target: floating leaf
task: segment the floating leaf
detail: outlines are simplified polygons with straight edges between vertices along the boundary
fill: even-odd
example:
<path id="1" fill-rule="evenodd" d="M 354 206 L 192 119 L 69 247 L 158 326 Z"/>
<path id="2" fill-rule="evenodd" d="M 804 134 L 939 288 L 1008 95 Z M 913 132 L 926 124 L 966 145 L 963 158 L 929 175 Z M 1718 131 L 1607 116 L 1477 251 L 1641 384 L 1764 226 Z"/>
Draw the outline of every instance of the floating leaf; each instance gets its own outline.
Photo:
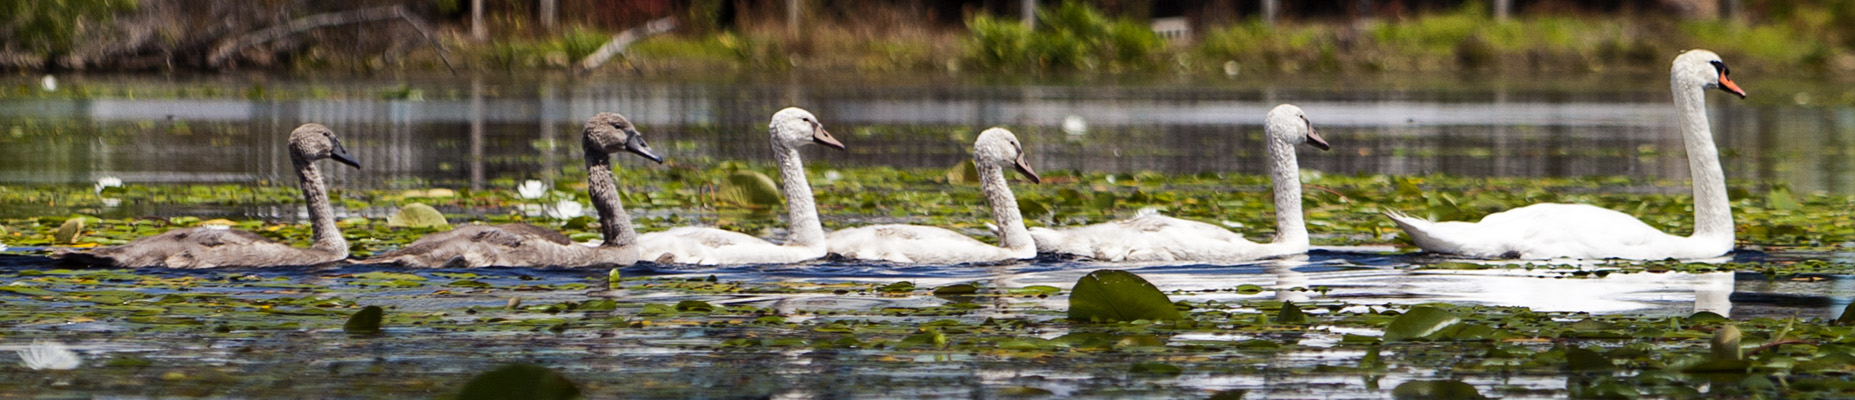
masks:
<path id="1" fill-rule="evenodd" d="M 1061 289 L 1053 286 L 1043 285 L 1034 285 L 1021 288 L 1016 288 L 1008 290 L 1007 292 L 1014 295 L 1053 295 L 1061 292 Z"/>
<path id="2" fill-rule="evenodd" d="M 675 310 L 685 312 L 710 312 L 714 311 L 716 307 L 709 303 L 697 300 L 684 300 L 678 302 L 674 307 Z"/>
<path id="3" fill-rule="evenodd" d="M 1841 314 L 1835 321 L 1835 325 L 1855 325 L 1855 303 L 1849 306 L 1845 306 L 1844 310 Z"/>
<path id="4" fill-rule="evenodd" d="M 1181 315 L 1168 297 L 1147 281 L 1134 274 L 1119 270 L 1098 270 L 1080 278 L 1071 291 L 1069 302 L 1068 318 L 1077 321 L 1096 321 L 1173 320 L 1180 319 Z"/>
<path id="5" fill-rule="evenodd" d="M 521 399 L 552 400 L 578 399 L 583 396 L 575 384 L 560 374 L 548 368 L 529 364 L 510 364 L 479 375 L 470 380 L 459 393 L 456 400 L 498 400 Z"/>
<path id="6" fill-rule="evenodd" d="M 1775 186 L 1766 194 L 1766 207 L 1775 210 L 1797 210 L 1803 207 L 1794 197 L 1788 187 L 1782 186 Z"/>
<path id="7" fill-rule="evenodd" d="M 1015 386 L 1013 387 L 1007 387 L 999 389 L 998 395 L 1004 397 L 1037 397 L 1054 395 L 1054 392 L 1049 390 L 1035 387 L 1021 386 Z"/>
<path id="8" fill-rule="evenodd" d="M 732 173 L 725 178 L 718 192 L 719 199 L 723 202 L 740 206 L 754 208 L 764 208 L 778 205 L 783 202 L 783 195 L 774 181 L 764 174 L 749 170 L 740 170 Z"/>
<path id="9" fill-rule="evenodd" d="M 1177 375 L 1182 374 L 1183 368 L 1171 364 L 1158 362 L 1140 362 L 1131 366 L 1129 372 L 1136 374 L 1161 375 Z"/>
<path id="10" fill-rule="evenodd" d="M 422 203 L 411 203 L 403 207 L 388 219 L 387 224 L 393 227 L 448 227 L 449 225 L 444 216 L 434 208 Z"/>
<path id="11" fill-rule="evenodd" d="M 979 179 L 975 164 L 972 160 L 966 160 L 947 169 L 945 173 L 945 177 L 948 183 L 977 183 Z"/>
<path id="12" fill-rule="evenodd" d="M 1728 324 L 1716 331 L 1710 342 L 1711 346 L 1711 360 L 1743 360 L 1743 351 L 1741 346 L 1742 332 L 1736 326 Z"/>
<path id="13" fill-rule="evenodd" d="M 1399 316 L 1390 323 L 1385 330 L 1385 341 L 1396 341 L 1423 338 L 1442 330 L 1460 321 L 1460 318 L 1447 311 L 1432 307 L 1416 307 Z"/>
<path id="14" fill-rule="evenodd" d="M 1698 323 L 1721 322 L 1729 321 L 1731 320 L 1719 314 L 1708 311 L 1701 311 L 1693 314 L 1686 318 L 1689 323 Z"/>
<path id="15" fill-rule="evenodd" d="M 915 289 L 915 285 L 911 282 L 907 281 L 902 281 L 880 286 L 875 290 L 882 293 L 907 293 L 911 292 Z"/>
<path id="16" fill-rule="evenodd" d="M 1595 371 L 1611 370 L 1615 366 L 1608 357 L 1594 351 L 1576 347 L 1569 347 L 1564 350 L 1568 369 L 1574 372 Z"/>
<path id="17" fill-rule="evenodd" d="M 1464 382 L 1452 380 L 1448 381 L 1420 380 L 1403 382 L 1392 390 L 1392 397 L 1399 400 L 1412 399 L 1437 400 L 1472 399 L 1486 399 L 1474 387 Z"/>
<path id="18" fill-rule="evenodd" d="M 366 306 L 349 318 L 343 326 L 343 330 L 348 333 L 354 334 L 375 333 L 381 332 L 382 321 L 383 317 L 383 308 L 376 306 Z"/>
<path id="19" fill-rule="evenodd" d="M 1258 285 L 1252 284 L 1242 284 L 1235 288 L 1236 293 L 1246 295 L 1251 295 L 1258 294 L 1264 291 L 1264 288 Z"/>
<path id="20" fill-rule="evenodd" d="M 1312 321 L 1302 310 L 1291 301 L 1285 301 L 1277 315 L 1274 319 L 1274 323 L 1283 324 L 1299 325 L 1308 323 Z"/>
<path id="21" fill-rule="evenodd" d="M 78 238 L 80 238 L 85 225 L 83 218 L 71 218 L 64 221 L 54 234 L 53 238 L 57 244 L 76 244 Z"/>

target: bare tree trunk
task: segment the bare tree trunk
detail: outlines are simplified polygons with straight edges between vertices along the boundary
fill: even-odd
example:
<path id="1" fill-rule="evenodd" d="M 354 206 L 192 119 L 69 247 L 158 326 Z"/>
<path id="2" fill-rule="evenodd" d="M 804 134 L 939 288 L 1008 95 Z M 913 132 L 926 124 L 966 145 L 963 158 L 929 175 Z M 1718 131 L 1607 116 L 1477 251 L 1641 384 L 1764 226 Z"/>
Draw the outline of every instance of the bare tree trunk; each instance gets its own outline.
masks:
<path id="1" fill-rule="evenodd" d="M 557 8 L 558 0 L 540 0 L 539 11 L 540 24 L 545 32 L 554 32 L 557 24 Z"/>
<path id="2" fill-rule="evenodd" d="M 1021 16 L 1021 21 L 1025 28 L 1030 29 L 1034 29 L 1036 22 L 1036 0 L 1021 0 L 1020 4 Z"/>
<path id="3" fill-rule="evenodd" d="M 1513 3 L 1513 0 L 1493 0 L 1494 18 L 1498 21 L 1506 21 L 1510 16 Z"/>
<path id="4" fill-rule="evenodd" d="M 790 34 L 796 35 L 799 33 L 800 25 L 800 11 L 802 0 L 787 0 L 787 22 L 786 26 Z"/>
<path id="5" fill-rule="evenodd" d="M 484 23 L 484 0 L 471 0 L 472 13 L 471 20 L 471 35 L 473 40 L 481 42 L 488 40 L 488 35 L 486 27 Z"/>
<path id="6" fill-rule="evenodd" d="M 1280 0 L 1261 0 L 1262 4 L 1261 11 L 1263 20 L 1266 25 L 1271 26 L 1275 25 L 1278 15 L 1280 7 Z"/>

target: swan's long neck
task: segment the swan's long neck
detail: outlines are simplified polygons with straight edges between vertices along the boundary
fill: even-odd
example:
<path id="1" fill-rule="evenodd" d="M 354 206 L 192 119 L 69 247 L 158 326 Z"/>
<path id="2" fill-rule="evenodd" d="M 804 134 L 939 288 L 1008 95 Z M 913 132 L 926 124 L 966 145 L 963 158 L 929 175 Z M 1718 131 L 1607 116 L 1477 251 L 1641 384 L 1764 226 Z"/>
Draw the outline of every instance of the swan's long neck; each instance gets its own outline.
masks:
<path id="1" fill-rule="evenodd" d="M 1270 161 L 1269 171 L 1273 187 L 1273 198 L 1276 211 L 1276 224 L 1278 233 L 1273 243 L 1278 245 L 1297 246 L 1304 250 L 1310 242 L 1303 218 L 1301 185 L 1296 151 L 1292 144 L 1274 140 L 1267 140 L 1269 144 L 1268 150 Z"/>
<path id="2" fill-rule="evenodd" d="M 1000 231 L 1000 245 L 1010 252 L 1020 254 L 1028 253 L 1027 257 L 1035 255 L 1036 248 L 1035 243 L 1025 225 L 1014 194 L 1010 189 L 1002 167 L 988 163 L 978 163 L 976 167 L 981 183 L 981 188 L 991 209 L 994 220 Z"/>
<path id="3" fill-rule="evenodd" d="M 1706 113 L 1703 87 L 1696 85 L 1685 85 L 1678 81 L 1672 84 L 1674 97 L 1681 116 L 1681 129 L 1690 167 L 1695 201 L 1695 230 L 1691 238 L 1708 241 L 1716 246 L 1723 242 L 1725 247 L 1730 248 L 1734 239 L 1733 218 L 1724 177 Z"/>
<path id="4" fill-rule="evenodd" d="M 826 245 L 825 236 L 816 209 L 812 192 L 801 161 L 798 149 L 782 145 L 776 142 L 774 145 L 776 161 L 781 175 L 783 191 L 787 201 L 788 215 L 790 230 L 786 244 L 790 246 L 817 247 L 822 248 Z"/>
<path id="5" fill-rule="evenodd" d="M 632 244 L 638 236 L 622 203 L 611 167 L 609 154 L 588 149 L 585 153 L 588 176 L 588 190 L 599 217 L 603 239 L 602 247 L 622 246 Z"/>
<path id="6" fill-rule="evenodd" d="M 311 160 L 293 159 L 295 164 L 311 221 L 313 242 L 311 248 L 324 251 L 336 252 L 345 255 L 349 252 L 348 244 L 336 224 L 323 179 L 318 167 Z"/>

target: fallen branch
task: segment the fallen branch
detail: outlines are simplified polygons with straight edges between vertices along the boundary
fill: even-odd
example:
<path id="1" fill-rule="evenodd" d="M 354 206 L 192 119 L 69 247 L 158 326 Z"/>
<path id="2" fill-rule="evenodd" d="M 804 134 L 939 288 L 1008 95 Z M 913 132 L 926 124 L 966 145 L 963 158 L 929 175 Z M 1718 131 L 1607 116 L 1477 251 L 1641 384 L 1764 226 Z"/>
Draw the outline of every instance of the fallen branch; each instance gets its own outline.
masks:
<path id="1" fill-rule="evenodd" d="M 624 49 L 634 42 L 656 35 L 664 33 L 674 29 L 676 22 L 675 17 L 664 17 L 649 22 L 643 25 L 626 30 L 616 35 L 608 42 L 578 63 L 580 72 L 590 71 L 597 68 L 614 56 L 622 53 Z"/>
<path id="2" fill-rule="evenodd" d="M 422 21 L 409 14 L 402 6 L 394 5 L 340 12 L 318 14 L 293 20 L 288 23 L 274 26 L 242 35 L 235 39 L 226 41 L 211 51 L 207 60 L 211 68 L 221 69 L 232 55 L 247 48 L 316 29 L 333 26 L 371 22 L 392 19 L 398 19 L 407 23 L 430 43 L 435 48 L 446 65 L 455 74 L 456 70 L 446 54 L 441 44 L 431 34 Z"/>

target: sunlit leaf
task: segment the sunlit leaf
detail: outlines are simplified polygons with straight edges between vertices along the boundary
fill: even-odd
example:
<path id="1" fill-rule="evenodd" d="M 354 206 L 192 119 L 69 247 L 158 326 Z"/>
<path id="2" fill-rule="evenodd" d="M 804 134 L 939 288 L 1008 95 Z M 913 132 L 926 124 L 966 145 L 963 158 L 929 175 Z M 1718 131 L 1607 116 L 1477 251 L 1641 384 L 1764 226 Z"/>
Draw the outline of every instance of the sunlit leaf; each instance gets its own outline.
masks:
<path id="1" fill-rule="evenodd" d="M 1132 273 L 1118 270 L 1098 270 L 1080 278 L 1071 291 L 1069 302 L 1068 319 L 1078 321 L 1100 321 L 1104 322 L 1146 320 L 1176 320 L 1182 317 L 1168 297 L 1147 281 Z"/>
<path id="2" fill-rule="evenodd" d="M 1423 338 L 1442 330 L 1460 321 L 1460 318 L 1447 311 L 1432 307 L 1416 307 L 1393 320 L 1385 329 L 1385 341 L 1396 341 Z"/>

